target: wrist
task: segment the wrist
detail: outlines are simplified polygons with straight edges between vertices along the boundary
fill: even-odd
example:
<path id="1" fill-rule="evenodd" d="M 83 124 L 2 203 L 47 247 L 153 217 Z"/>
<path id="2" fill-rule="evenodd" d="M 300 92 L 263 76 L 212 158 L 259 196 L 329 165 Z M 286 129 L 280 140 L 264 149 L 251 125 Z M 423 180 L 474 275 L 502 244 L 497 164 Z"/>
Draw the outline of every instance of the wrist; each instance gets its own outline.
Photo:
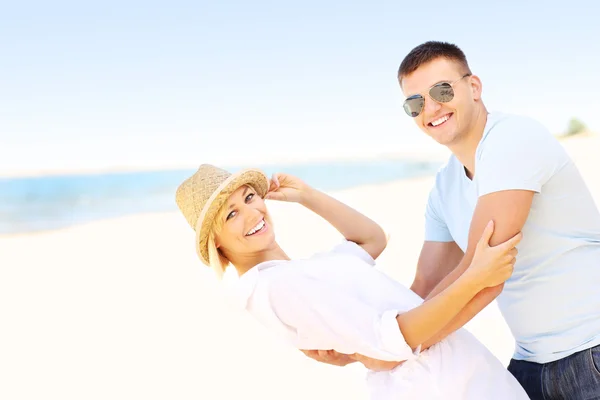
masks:
<path id="1" fill-rule="evenodd" d="M 469 269 L 468 269 L 457 279 L 456 283 L 460 286 L 460 290 L 468 293 L 474 296 L 476 294 L 485 288 L 485 285 L 483 284 L 483 280 L 478 274 L 473 272 Z"/>
<path id="2" fill-rule="evenodd" d="M 310 205 L 314 202 L 315 195 L 317 194 L 317 190 L 312 187 L 307 185 L 301 192 L 300 195 L 298 203 L 310 209 Z"/>

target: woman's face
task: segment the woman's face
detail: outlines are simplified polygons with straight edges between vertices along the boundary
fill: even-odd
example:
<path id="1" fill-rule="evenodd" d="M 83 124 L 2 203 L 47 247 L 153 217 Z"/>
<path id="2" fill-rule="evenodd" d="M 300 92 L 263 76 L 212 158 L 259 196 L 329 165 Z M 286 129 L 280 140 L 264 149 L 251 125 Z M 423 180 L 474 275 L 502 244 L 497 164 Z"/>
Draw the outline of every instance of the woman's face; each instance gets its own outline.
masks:
<path id="1" fill-rule="evenodd" d="M 275 241 L 275 237 L 270 217 L 263 199 L 249 186 L 242 186 L 232 193 L 224 207 L 224 211 L 220 213 L 218 218 L 222 218 L 222 228 L 216 238 L 216 246 L 226 255 L 234 254 L 238 257 L 243 256 L 250 256 L 270 248 Z"/>

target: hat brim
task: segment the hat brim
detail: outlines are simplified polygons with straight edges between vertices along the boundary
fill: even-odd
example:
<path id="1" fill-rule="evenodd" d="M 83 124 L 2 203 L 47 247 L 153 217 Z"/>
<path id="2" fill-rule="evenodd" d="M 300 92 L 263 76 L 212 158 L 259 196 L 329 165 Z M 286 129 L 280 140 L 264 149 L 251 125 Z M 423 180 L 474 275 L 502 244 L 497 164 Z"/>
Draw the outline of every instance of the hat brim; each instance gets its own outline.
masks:
<path id="1" fill-rule="evenodd" d="M 246 169 L 230 175 L 214 192 L 208 200 L 201 212 L 196 225 L 196 250 L 199 257 L 205 265 L 210 265 L 208 250 L 208 236 L 216 215 L 220 209 L 227 201 L 231 194 L 241 186 L 248 185 L 255 189 L 258 195 L 264 198 L 268 191 L 269 187 L 269 179 L 261 170 L 255 169 Z"/>

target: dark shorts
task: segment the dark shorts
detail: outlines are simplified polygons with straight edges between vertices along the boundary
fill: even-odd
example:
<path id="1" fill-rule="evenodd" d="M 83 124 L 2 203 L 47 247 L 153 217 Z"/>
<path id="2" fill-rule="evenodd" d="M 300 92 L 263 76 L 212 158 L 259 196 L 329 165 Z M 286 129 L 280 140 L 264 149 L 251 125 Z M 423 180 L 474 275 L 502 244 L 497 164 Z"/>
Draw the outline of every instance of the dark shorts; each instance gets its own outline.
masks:
<path id="1" fill-rule="evenodd" d="M 589 349 L 581 351 L 565 358 L 550 363 L 542 364 L 511 359 L 508 369 L 523 387 L 532 400 L 600 400 L 600 345 Z"/>

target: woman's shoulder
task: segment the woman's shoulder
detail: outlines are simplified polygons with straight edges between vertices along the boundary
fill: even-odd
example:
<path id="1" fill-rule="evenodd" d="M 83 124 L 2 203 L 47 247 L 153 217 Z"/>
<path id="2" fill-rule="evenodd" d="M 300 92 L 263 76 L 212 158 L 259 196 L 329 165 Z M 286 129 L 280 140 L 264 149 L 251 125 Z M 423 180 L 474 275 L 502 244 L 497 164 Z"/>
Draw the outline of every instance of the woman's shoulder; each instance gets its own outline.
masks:
<path id="1" fill-rule="evenodd" d="M 315 253 L 312 258 L 316 258 L 329 257 L 337 255 L 344 255 L 351 256 L 357 258 L 366 263 L 372 266 L 375 266 L 375 261 L 371 255 L 359 245 L 357 243 L 347 240 L 343 240 L 342 242 L 335 245 L 333 247 L 326 251 Z"/>

